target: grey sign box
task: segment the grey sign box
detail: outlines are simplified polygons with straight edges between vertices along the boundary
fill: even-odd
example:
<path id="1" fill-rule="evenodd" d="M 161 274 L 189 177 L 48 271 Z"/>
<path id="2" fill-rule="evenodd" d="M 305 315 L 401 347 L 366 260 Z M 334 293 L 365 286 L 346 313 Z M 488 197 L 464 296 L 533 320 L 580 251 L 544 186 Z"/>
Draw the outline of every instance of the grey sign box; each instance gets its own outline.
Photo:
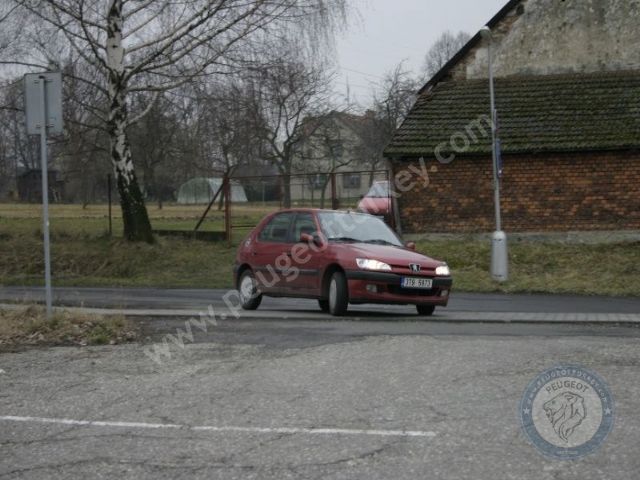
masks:
<path id="1" fill-rule="evenodd" d="M 62 134 L 63 130 L 62 103 L 62 77 L 60 72 L 45 72 L 47 73 L 25 74 L 24 79 L 25 107 L 27 134 L 41 134 L 42 104 L 41 82 L 45 80 L 46 98 L 47 132 L 50 135 Z"/>

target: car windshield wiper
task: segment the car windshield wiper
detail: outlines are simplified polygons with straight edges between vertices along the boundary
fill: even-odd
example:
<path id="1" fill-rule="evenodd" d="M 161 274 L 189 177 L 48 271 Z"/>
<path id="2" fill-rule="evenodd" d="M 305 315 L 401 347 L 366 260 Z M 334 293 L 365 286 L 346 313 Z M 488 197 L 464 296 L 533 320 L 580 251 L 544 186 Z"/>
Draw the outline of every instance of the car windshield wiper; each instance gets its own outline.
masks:
<path id="1" fill-rule="evenodd" d="M 363 243 L 366 243 L 377 244 L 395 246 L 399 246 L 389 241 L 388 241 L 380 239 L 371 239 L 373 240 L 368 240 Z"/>
<path id="2" fill-rule="evenodd" d="M 344 242 L 361 242 L 361 240 L 349 237 L 333 237 L 328 239 L 329 241 Z"/>

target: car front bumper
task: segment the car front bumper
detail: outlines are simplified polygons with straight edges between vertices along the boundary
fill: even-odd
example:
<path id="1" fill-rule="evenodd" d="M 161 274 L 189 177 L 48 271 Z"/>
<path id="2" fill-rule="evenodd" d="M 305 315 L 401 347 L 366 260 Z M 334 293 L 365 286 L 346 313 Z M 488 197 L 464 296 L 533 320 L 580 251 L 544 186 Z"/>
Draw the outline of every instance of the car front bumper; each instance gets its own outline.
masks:
<path id="1" fill-rule="evenodd" d="M 373 272 L 359 270 L 346 272 L 349 289 L 349 301 L 354 304 L 361 303 L 402 304 L 412 304 L 446 306 L 448 301 L 453 281 L 451 277 L 437 277 L 415 276 L 419 278 L 433 278 L 433 287 L 428 290 L 401 288 L 401 278 L 408 275 L 401 275 L 393 273 Z"/>

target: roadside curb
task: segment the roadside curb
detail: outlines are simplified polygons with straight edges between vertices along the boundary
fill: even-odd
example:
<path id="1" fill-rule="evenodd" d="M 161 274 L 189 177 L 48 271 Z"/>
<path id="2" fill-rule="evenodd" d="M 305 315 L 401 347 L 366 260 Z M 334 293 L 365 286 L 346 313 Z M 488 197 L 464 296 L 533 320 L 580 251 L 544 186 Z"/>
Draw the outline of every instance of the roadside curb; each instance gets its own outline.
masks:
<path id="1" fill-rule="evenodd" d="M 231 311 L 224 309 L 214 309 L 213 316 L 220 320 L 258 320 L 339 321 L 402 321 L 406 322 L 425 321 L 436 323 L 485 323 L 508 324 L 520 323 L 529 324 L 582 324 L 629 325 L 640 326 L 640 314 L 600 313 L 559 313 L 529 312 L 476 312 L 454 311 L 436 311 L 435 315 L 429 317 L 414 315 L 393 315 L 376 316 L 360 315 L 357 311 L 345 317 L 335 318 L 321 312 L 303 311 L 262 310 L 256 311 Z M 117 309 L 69 307 L 55 306 L 54 310 L 109 316 L 114 315 L 137 317 L 197 318 L 210 315 L 206 310 L 176 309 Z M 25 304 L 0 304 L 0 310 L 13 310 L 24 308 Z"/>

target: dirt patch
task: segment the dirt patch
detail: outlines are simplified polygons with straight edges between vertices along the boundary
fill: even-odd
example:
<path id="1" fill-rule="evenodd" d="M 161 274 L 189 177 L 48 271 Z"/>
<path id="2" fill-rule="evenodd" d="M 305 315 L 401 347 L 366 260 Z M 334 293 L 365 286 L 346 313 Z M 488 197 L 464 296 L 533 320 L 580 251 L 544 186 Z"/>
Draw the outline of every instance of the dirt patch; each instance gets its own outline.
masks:
<path id="1" fill-rule="evenodd" d="M 139 331 L 137 327 L 123 316 L 107 316 L 89 315 L 65 311 L 56 312 L 51 319 L 47 321 L 44 309 L 40 307 L 30 306 L 14 310 L 0 311 L 0 348 L 4 349 L 20 346 L 55 345 L 80 345 L 105 345 L 131 342 L 139 339 Z"/>

